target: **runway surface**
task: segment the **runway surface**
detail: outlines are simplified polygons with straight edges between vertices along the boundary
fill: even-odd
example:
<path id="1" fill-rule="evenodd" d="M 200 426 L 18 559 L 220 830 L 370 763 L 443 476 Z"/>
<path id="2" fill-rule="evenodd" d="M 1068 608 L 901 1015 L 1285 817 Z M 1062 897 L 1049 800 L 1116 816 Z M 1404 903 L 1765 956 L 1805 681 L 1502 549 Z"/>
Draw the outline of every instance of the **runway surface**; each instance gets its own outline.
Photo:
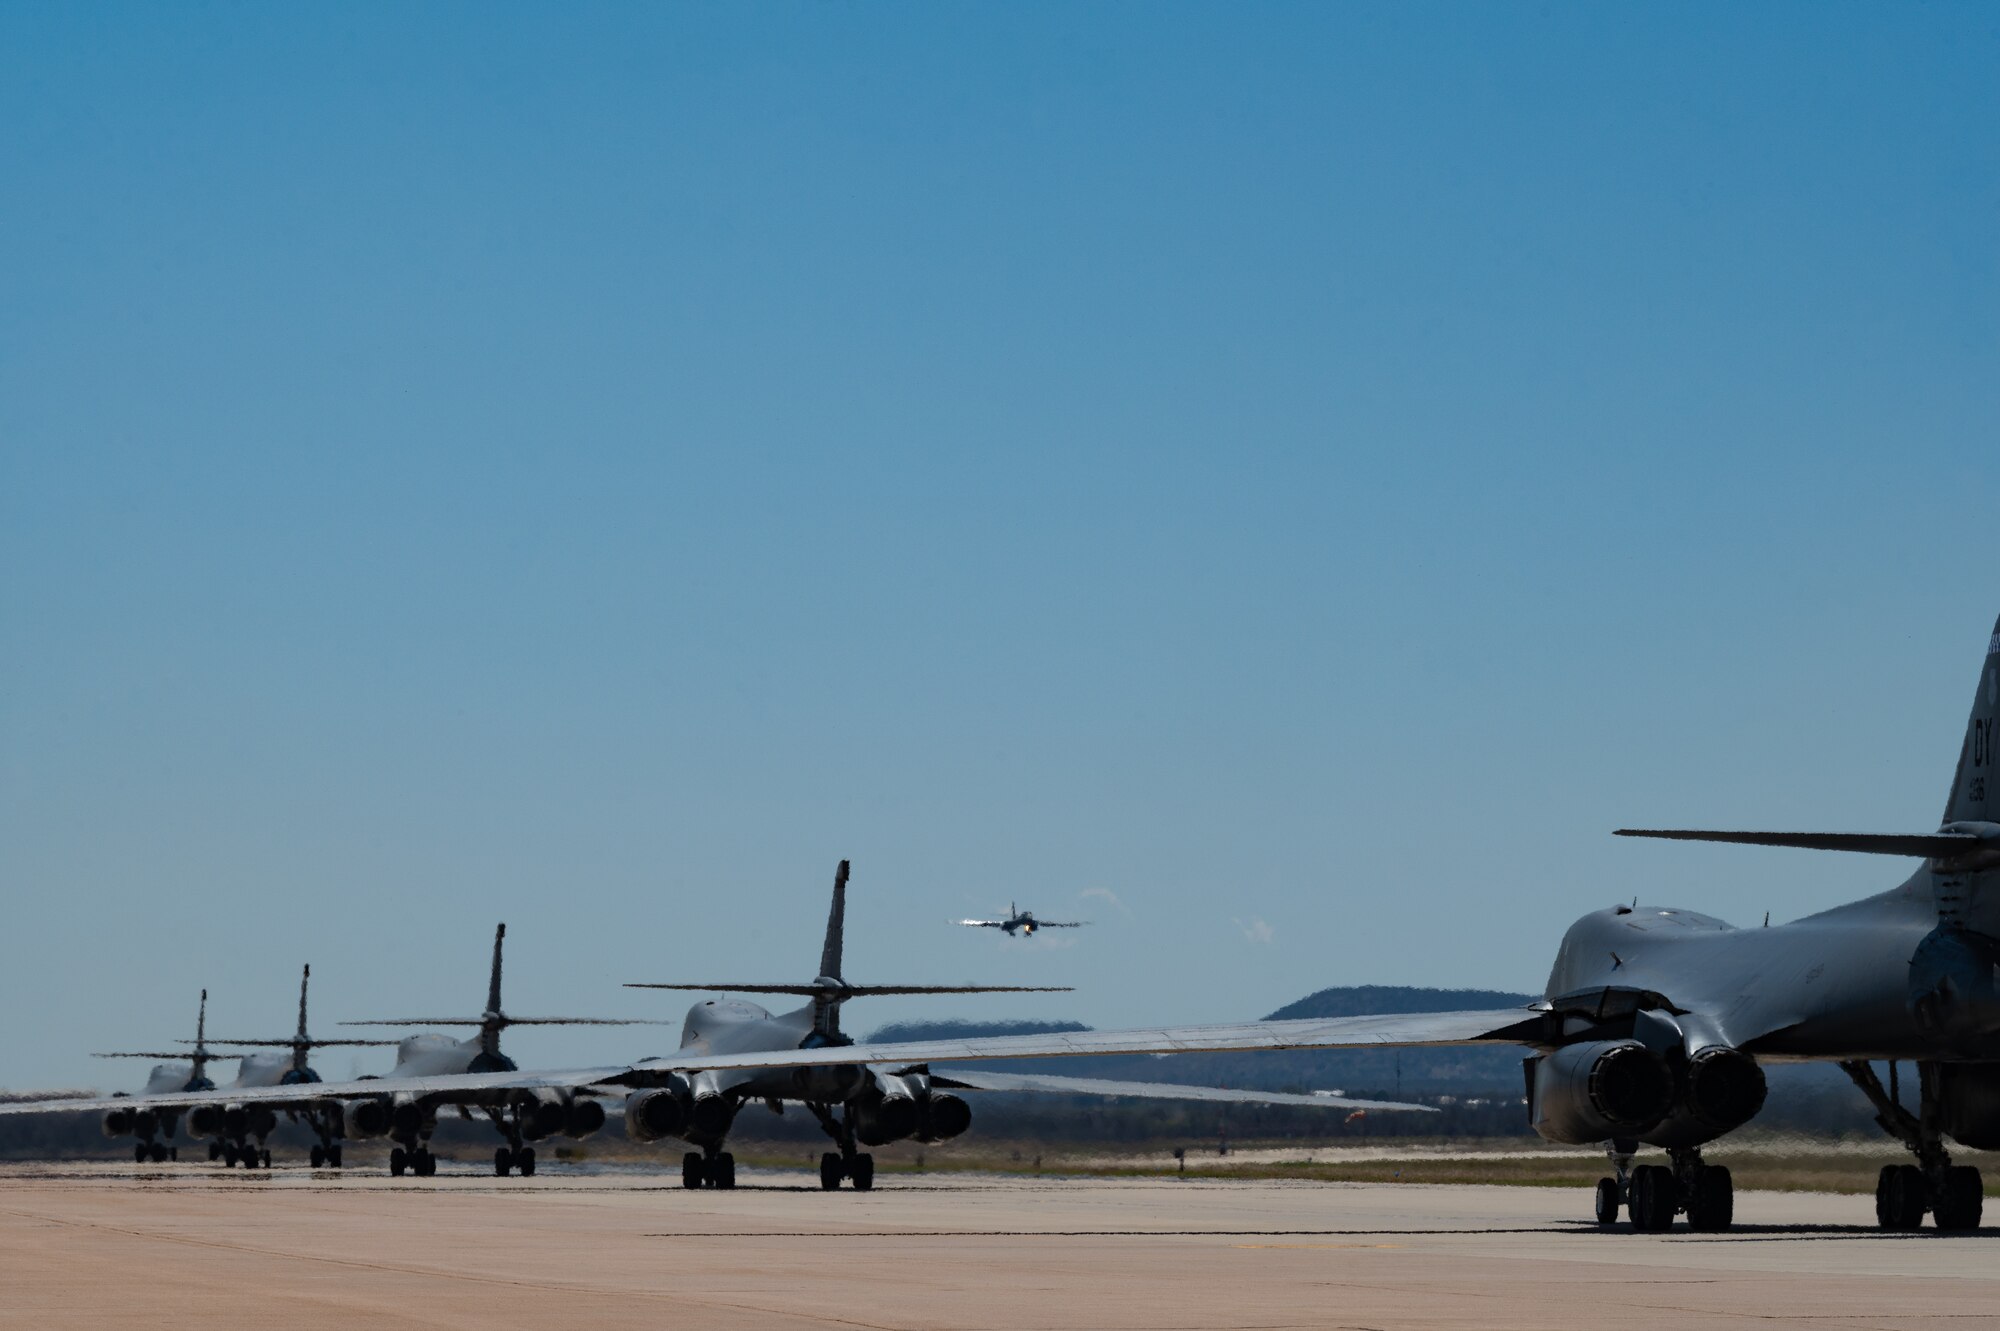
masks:
<path id="1" fill-rule="evenodd" d="M 1268 1182 L 890 1176 L 872 1194 L 824 1193 L 803 1173 L 744 1171 L 735 1192 L 685 1192 L 674 1175 L 548 1172 L 528 1181 L 469 1173 L 419 1180 L 285 1168 L 250 1174 L 198 1166 L 86 1166 L 0 1166 L 0 1328 L 159 1326 L 226 1328 L 494 1327 L 901 1328 L 1619 1328 L 1804 1325 L 1850 1328 L 2000 1327 L 2000 1234 L 1887 1236 L 1874 1229 L 1868 1197 L 1773 1193 L 1739 1194 L 1739 1230 L 1725 1235 L 1603 1233 L 1585 1220 L 1591 1197 L 1575 1189 Z"/>

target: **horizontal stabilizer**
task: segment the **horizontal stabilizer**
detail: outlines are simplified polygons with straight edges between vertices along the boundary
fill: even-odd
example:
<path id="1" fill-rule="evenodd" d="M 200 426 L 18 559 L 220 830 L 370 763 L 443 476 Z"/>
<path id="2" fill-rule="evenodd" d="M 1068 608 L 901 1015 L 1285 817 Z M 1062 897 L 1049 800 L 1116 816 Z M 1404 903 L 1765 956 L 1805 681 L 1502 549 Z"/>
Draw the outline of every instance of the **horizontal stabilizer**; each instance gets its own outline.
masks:
<path id="1" fill-rule="evenodd" d="M 1139 1082 L 1033 1074 L 1014 1074 L 981 1070 L 934 1071 L 930 1076 L 932 1087 L 1007 1092 L 1028 1092 L 1167 1099 L 1172 1100 L 1297 1106 L 1326 1109 L 1437 1112 L 1431 1107 L 1418 1104 L 1349 1098 L 1334 1094 L 1319 1095 L 1161 1083 Z"/>
<path id="2" fill-rule="evenodd" d="M 1662 829 L 1619 829 L 1613 834 L 1621 836 L 1864 853 L 1926 859 L 1952 859 L 1979 848 L 1982 838 L 1972 833 L 1884 834 L 1768 832 Z"/>
<path id="3" fill-rule="evenodd" d="M 489 1025 L 504 1027 L 530 1025 L 603 1026 L 667 1025 L 672 1023 L 643 1019 L 610 1019 L 555 1017 L 517 1017 L 509 1015 L 493 1018 L 411 1019 L 389 1019 L 340 1022 L 341 1026 L 440 1027 L 461 1027 L 482 1028 Z"/>
<path id="4" fill-rule="evenodd" d="M 212 1039 L 209 1045 L 229 1045 L 234 1049 L 295 1049 L 303 1044 L 310 1049 L 357 1049 L 366 1045 L 400 1045 L 400 1039 Z"/>
<path id="5" fill-rule="evenodd" d="M 807 997 L 839 997 L 992 993 L 1073 992 L 1072 987 L 959 985 L 864 985 L 764 984 L 648 983 L 628 983 L 624 987 L 647 989 L 766 995 L 793 995 Z"/>

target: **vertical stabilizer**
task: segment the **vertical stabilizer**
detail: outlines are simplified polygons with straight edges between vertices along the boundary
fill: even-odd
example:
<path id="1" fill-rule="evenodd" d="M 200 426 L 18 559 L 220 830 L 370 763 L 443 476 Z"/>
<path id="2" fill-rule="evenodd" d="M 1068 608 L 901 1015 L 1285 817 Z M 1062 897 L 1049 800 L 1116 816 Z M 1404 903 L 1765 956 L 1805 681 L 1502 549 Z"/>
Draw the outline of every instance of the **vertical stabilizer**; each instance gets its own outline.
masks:
<path id="1" fill-rule="evenodd" d="M 819 972 L 820 977 L 839 979 L 842 975 L 844 940 L 844 915 L 845 895 L 849 874 L 849 861 L 843 860 L 838 864 Z"/>
<path id="2" fill-rule="evenodd" d="M 503 946 L 506 925 L 502 922 L 497 925 L 493 949 L 488 996 L 481 1031 L 482 1050 L 488 1054 L 497 1054 L 502 1011 Z"/>
<path id="3" fill-rule="evenodd" d="M 295 1069 L 302 1069 L 306 1066 L 310 1043 L 307 1024 L 307 993 L 310 975 L 310 966 L 308 962 L 303 966 L 299 1006 L 298 1022 L 293 1051 L 293 1065 Z"/>
<path id="4" fill-rule="evenodd" d="M 2000 622 L 1996 622 L 1985 656 L 1945 814 L 1944 822 L 2000 822 L 2000 799 L 1993 790 L 1995 742 L 2000 739 L 1995 719 L 2000 719 Z"/>

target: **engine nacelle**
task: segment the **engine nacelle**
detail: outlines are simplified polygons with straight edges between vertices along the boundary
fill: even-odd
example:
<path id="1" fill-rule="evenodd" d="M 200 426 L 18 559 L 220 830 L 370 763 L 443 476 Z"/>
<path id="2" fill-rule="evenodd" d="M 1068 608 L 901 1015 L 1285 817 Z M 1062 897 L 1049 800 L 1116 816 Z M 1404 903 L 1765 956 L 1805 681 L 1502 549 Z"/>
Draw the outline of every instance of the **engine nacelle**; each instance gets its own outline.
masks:
<path id="1" fill-rule="evenodd" d="M 602 1103 L 597 1099 L 580 1096 L 572 1100 L 566 1107 L 561 1132 L 572 1139 L 581 1139 L 591 1136 L 603 1128 L 607 1120 L 607 1115 Z"/>
<path id="2" fill-rule="evenodd" d="M 1636 1041 L 1596 1041 L 1565 1046 L 1529 1061 L 1532 1071 L 1531 1122 L 1538 1134 L 1548 1140 L 1570 1144 L 1589 1144 L 1617 1137 L 1638 1137 L 1657 1126 L 1674 1107 L 1677 1087 L 1671 1070 L 1662 1055 Z"/>
<path id="3" fill-rule="evenodd" d="M 1942 1130 L 1967 1148 L 1992 1149 L 2000 1146 L 2000 1063 L 1967 1064 L 1946 1063 L 1939 1065 Z"/>
<path id="4" fill-rule="evenodd" d="M 970 1106 L 960 1097 L 940 1092 L 932 1092 L 923 1101 L 917 1140 L 928 1143 L 946 1140 L 960 1135 L 969 1129 L 972 1117 Z"/>
<path id="5" fill-rule="evenodd" d="M 351 1104 L 346 1111 L 346 1131 L 348 1136 L 360 1139 L 381 1137 L 387 1135 L 393 1125 L 390 1104 L 381 1100 L 363 1100 Z"/>
<path id="6" fill-rule="evenodd" d="M 723 1094 L 697 1094 L 689 1104 L 687 1113 L 688 1135 L 718 1139 L 726 1135 L 740 1106 L 735 1098 Z"/>
<path id="7" fill-rule="evenodd" d="M 625 1102 L 624 1114 L 626 1133 L 630 1139 L 640 1142 L 650 1142 L 669 1137 L 681 1137 L 687 1128 L 688 1106 L 684 1098 L 672 1090 L 657 1089 L 637 1092 L 628 1096 Z"/>
<path id="8" fill-rule="evenodd" d="M 919 1101 L 904 1088 L 892 1084 L 890 1091 L 877 1093 L 855 1103 L 855 1133 L 861 1144 L 879 1146 L 914 1135 L 921 1125 L 922 1115 Z"/>
<path id="9" fill-rule="evenodd" d="M 1697 1051 L 1682 1068 L 1679 1098 L 1670 1113 L 1651 1129 L 1635 1134 L 1649 1144 L 1673 1148 L 1698 1146 L 1722 1136 L 1747 1122 L 1761 1110 L 1768 1090 L 1765 1076 L 1753 1057 L 1740 1050 L 1724 1046 L 1712 1046 Z"/>
<path id="10" fill-rule="evenodd" d="M 542 1140 L 562 1130 L 567 1117 L 566 1107 L 560 1099 L 537 1099 L 521 1104 L 519 1109 L 524 1137 L 529 1140 Z"/>
<path id="11" fill-rule="evenodd" d="M 275 1130 L 277 1122 L 275 1112 L 261 1105 L 232 1105 L 225 1108 L 221 1115 L 223 1135 L 240 1140 L 253 1136 L 261 1140 Z"/>
<path id="12" fill-rule="evenodd" d="M 411 1100 L 399 1100 L 389 1108 L 389 1123 L 393 1134 L 398 1137 L 407 1137 L 426 1134 L 435 1128 L 435 1113 L 418 1102 Z"/>
<path id="13" fill-rule="evenodd" d="M 100 1123 L 101 1129 L 106 1137 L 115 1138 L 131 1134 L 133 1127 L 134 1111 L 120 1108 L 116 1108 L 103 1113 Z"/>
<path id="14" fill-rule="evenodd" d="M 189 1135 L 199 1138 L 210 1138 L 222 1135 L 224 1124 L 224 1113 L 222 1105 L 202 1104 L 191 1107 L 186 1118 Z"/>

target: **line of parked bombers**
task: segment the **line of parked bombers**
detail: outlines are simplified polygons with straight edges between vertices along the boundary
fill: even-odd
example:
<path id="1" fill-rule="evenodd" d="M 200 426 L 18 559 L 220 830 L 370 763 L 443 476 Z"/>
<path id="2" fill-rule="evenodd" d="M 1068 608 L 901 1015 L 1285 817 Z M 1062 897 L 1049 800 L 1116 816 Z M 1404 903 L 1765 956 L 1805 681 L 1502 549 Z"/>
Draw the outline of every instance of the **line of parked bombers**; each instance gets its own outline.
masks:
<path id="1" fill-rule="evenodd" d="M 291 1086 L 302 1089 L 298 1099 L 220 1100 L 175 1107 L 148 1104 L 105 1109 L 99 1121 L 106 1137 L 132 1139 L 136 1163 L 178 1161 L 177 1134 L 206 1145 L 209 1161 L 251 1169 L 272 1164 L 268 1139 L 282 1120 L 303 1124 L 314 1134 L 311 1166 L 342 1168 L 345 1139 L 391 1139 L 391 1175 L 434 1175 L 437 1161 L 429 1146 L 440 1109 L 456 1108 L 464 1119 L 487 1118 L 504 1139 L 493 1157 L 496 1175 L 534 1175 L 537 1143 L 556 1136 L 582 1140 L 602 1130 L 609 1119 L 603 1098 L 579 1088 L 329 1097 L 305 1089 L 325 1082 L 309 1061 L 313 1049 L 393 1045 L 397 1056 L 386 1080 L 517 1071 L 517 1065 L 500 1048 L 501 1032 L 513 1025 L 667 1025 L 661 1021 L 511 1016 L 500 1006 L 505 924 L 496 929 L 486 1010 L 477 1018 L 410 1019 L 341 1023 L 348 1026 L 474 1027 L 469 1039 L 431 1032 L 397 1039 L 317 1038 L 308 1028 L 309 965 L 302 974 L 296 1032 L 281 1039 L 211 1039 L 206 1032 L 207 991 L 201 993 L 196 1034 L 183 1051 L 112 1052 L 97 1057 L 169 1059 L 151 1070 L 143 1097 Z M 686 1186 L 733 1187 L 734 1158 L 720 1147 L 745 1096 L 713 1094 L 690 1082 L 625 1094 L 622 1116 L 629 1136 L 642 1143 L 677 1137 L 704 1147 L 683 1157 Z M 909 1138 L 930 1142 L 958 1136 L 970 1126 L 971 1110 L 958 1096 L 904 1086 L 857 1101 L 851 1124 L 834 1121 L 830 1132 L 846 1149 L 822 1160 L 822 1181 L 834 1187 L 847 1178 L 858 1188 L 872 1187 L 873 1158 L 853 1148 Z M 682 1046 L 712 1047 L 718 1034 L 763 1035 L 794 1049 L 811 1036 L 815 1009 L 821 1034 L 837 1036 L 838 1004 L 866 988 L 839 985 L 846 992 L 819 998 L 801 1013 L 777 1017 L 753 1003 L 721 999 L 695 1004 L 684 1025 Z M 803 1085 L 813 1110 L 846 1099 L 840 1087 Z M 641 987 L 806 992 L 815 986 L 636 986 Z M 220 1085 L 207 1074 L 211 1062 L 240 1059 L 238 1077 Z M 831 925 L 829 943 L 837 952 L 839 920 Z M 774 1110 L 781 1112 L 778 1096 L 764 1096 Z M 925 986 L 960 991 L 971 986 Z"/>

